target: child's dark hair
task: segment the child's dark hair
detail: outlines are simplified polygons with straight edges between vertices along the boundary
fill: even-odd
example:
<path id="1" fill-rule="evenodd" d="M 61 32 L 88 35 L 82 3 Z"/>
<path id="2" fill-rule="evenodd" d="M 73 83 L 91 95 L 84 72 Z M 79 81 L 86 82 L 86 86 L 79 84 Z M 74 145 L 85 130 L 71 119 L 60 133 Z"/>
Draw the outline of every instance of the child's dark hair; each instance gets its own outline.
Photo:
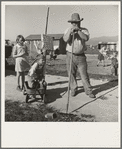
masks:
<path id="1" fill-rule="evenodd" d="M 16 39 L 17 44 L 18 43 L 20 38 L 22 38 L 22 41 L 25 42 L 25 38 L 21 35 L 18 35 Z"/>

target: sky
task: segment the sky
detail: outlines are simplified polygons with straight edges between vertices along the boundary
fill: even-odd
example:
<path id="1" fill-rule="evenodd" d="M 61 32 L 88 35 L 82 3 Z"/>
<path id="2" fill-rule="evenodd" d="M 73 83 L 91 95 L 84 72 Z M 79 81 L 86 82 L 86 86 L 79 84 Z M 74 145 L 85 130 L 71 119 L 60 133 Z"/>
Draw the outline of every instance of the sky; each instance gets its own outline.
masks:
<path id="1" fill-rule="evenodd" d="M 45 33 L 46 24 L 47 12 L 48 6 L 49 8 L 49 14 L 48 21 L 47 34 L 63 34 L 67 28 L 71 25 L 71 24 L 67 21 L 71 19 L 71 15 L 74 13 L 79 13 L 80 17 L 85 19 L 81 22 L 81 26 L 86 28 L 88 29 L 90 34 L 90 38 L 98 37 L 103 36 L 117 36 L 119 31 L 119 10 L 118 3 L 115 2 L 113 5 L 112 2 L 102 3 L 98 2 L 94 3 L 87 2 L 87 3 L 80 2 L 68 3 L 63 2 L 59 3 L 58 2 L 40 3 L 33 2 L 33 3 L 29 2 L 21 3 L 18 2 L 14 3 L 10 2 L 8 3 L 6 2 L 4 6 L 5 10 L 5 13 L 3 21 L 5 21 L 5 39 L 8 39 L 14 41 L 16 40 L 17 35 L 21 34 L 25 37 L 26 37 L 31 34 L 41 34 Z"/>

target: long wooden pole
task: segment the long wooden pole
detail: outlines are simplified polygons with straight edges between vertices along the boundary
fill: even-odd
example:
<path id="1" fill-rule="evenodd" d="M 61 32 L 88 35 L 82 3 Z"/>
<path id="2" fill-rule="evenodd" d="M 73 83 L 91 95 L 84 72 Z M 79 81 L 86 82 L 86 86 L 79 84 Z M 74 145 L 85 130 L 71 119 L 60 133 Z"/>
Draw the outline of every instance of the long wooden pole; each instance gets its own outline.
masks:
<path id="1" fill-rule="evenodd" d="M 71 76 L 72 62 L 73 56 L 74 42 L 74 34 L 76 33 L 73 32 L 72 45 L 72 49 L 71 56 L 70 65 L 69 78 L 68 91 L 68 95 L 67 104 L 66 113 L 68 113 L 69 104 L 70 90 L 70 86 Z"/>
<path id="2" fill-rule="evenodd" d="M 47 33 L 48 22 L 49 12 L 49 6 L 47 12 L 47 14 L 46 25 L 45 32 L 45 36 Z"/>
<path id="3" fill-rule="evenodd" d="M 49 6 L 47 12 L 46 27 L 45 30 L 45 35 L 47 35 L 47 31 L 48 23 L 49 11 Z M 44 81 L 45 79 L 45 75 L 46 67 L 46 63 L 45 63 L 43 75 L 44 77 Z M 46 52 L 45 50 L 44 56 L 45 54 L 45 60 L 46 58 L 47 50 Z"/>

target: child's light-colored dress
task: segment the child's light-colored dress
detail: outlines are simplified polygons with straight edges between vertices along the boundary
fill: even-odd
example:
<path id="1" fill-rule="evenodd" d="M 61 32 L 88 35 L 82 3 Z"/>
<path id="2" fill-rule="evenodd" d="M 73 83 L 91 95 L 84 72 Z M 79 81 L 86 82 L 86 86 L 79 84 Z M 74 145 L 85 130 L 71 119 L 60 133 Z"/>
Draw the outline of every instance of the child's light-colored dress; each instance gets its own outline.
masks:
<path id="1" fill-rule="evenodd" d="M 18 44 L 16 44 L 13 49 L 13 55 L 25 54 L 23 56 L 15 58 L 15 71 L 17 72 L 21 72 L 26 71 L 30 69 L 30 66 L 26 56 L 28 52 L 27 50 L 27 46 L 25 45 L 21 46 Z"/>

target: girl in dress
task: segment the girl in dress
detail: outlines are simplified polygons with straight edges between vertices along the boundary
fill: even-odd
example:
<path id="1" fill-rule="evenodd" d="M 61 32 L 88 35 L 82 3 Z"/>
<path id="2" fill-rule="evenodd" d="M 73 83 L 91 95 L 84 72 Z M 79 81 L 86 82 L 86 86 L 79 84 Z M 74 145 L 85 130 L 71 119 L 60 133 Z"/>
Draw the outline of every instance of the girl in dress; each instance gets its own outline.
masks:
<path id="1" fill-rule="evenodd" d="M 105 67 L 105 57 L 104 56 L 106 55 L 107 47 L 106 45 L 100 49 L 99 52 L 98 57 L 98 61 L 97 65 L 98 67 L 101 62 L 103 63 L 103 67 Z"/>
<path id="2" fill-rule="evenodd" d="M 28 54 L 27 47 L 24 43 L 25 41 L 24 37 L 22 35 L 18 35 L 16 39 L 16 43 L 18 43 L 14 46 L 13 51 L 13 56 L 15 59 L 15 70 L 17 73 L 17 90 L 20 91 L 24 90 L 25 75 L 25 71 L 29 70 L 30 66 L 27 59 Z M 20 88 L 20 76 L 21 78 L 21 85 L 22 85 Z"/>

